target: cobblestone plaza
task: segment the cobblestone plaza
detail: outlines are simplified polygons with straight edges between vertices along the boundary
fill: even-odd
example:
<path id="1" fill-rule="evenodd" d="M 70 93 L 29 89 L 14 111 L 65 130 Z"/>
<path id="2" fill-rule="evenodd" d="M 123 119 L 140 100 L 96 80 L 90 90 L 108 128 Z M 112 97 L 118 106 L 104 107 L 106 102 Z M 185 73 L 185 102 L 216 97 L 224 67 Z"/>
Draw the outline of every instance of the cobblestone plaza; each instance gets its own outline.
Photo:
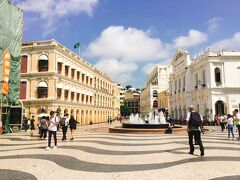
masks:
<path id="1" fill-rule="evenodd" d="M 29 132 L 22 132 L 19 134 L 7 134 L 1 136 L 0 151 L 0 179 L 40 179 L 44 180 L 49 179 L 97 179 L 101 180 L 108 179 L 127 179 L 131 180 L 154 179 L 240 179 L 239 169 L 240 161 L 240 141 L 236 140 L 227 140 L 227 133 L 221 133 L 219 127 L 211 127 L 208 132 L 203 135 L 203 141 L 205 148 L 205 157 L 200 157 L 198 148 L 195 149 L 194 155 L 189 155 L 188 139 L 186 134 L 181 135 L 139 134 L 111 134 L 107 133 L 108 125 L 103 124 L 81 127 L 76 131 L 74 141 L 61 142 L 61 132 L 58 133 L 58 149 L 54 150 L 44 151 L 48 141 L 42 140 L 35 136 L 30 138 Z M 117 124 L 111 125 L 116 126 Z"/>

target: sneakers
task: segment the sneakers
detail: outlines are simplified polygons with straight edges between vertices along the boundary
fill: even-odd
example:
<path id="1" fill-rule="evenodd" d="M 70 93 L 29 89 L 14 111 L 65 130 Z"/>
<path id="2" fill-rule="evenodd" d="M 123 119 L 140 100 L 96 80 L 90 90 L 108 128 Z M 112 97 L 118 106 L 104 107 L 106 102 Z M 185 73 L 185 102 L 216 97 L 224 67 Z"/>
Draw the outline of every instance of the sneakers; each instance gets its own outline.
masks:
<path id="1" fill-rule="evenodd" d="M 187 153 L 193 155 L 193 154 L 194 153 L 190 151 L 190 152 Z"/>
<path id="2" fill-rule="evenodd" d="M 75 139 L 73 138 L 70 139 L 71 141 Z"/>
<path id="3" fill-rule="evenodd" d="M 201 152 L 200 156 L 204 156 L 204 152 Z"/>
<path id="4" fill-rule="evenodd" d="M 48 147 L 44 149 L 47 151 L 50 150 L 50 147 Z M 57 146 L 55 146 L 54 145 L 53 150 L 56 150 L 57 148 Z"/>

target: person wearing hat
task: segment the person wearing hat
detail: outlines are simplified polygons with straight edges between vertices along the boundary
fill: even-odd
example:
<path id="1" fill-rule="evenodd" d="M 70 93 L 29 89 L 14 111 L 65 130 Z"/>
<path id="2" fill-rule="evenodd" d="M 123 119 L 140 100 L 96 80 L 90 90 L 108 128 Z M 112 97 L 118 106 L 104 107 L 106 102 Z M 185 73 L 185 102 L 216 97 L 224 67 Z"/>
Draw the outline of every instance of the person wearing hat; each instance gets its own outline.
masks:
<path id="1" fill-rule="evenodd" d="M 186 119 L 188 123 L 188 132 L 189 142 L 190 150 L 189 154 L 193 154 L 194 153 L 194 149 L 193 138 L 193 136 L 196 142 L 195 143 L 199 145 L 201 153 L 201 154 L 199 155 L 204 156 L 204 148 L 201 139 L 201 129 L 202 121 L 203 121 L 202 117 L 199 113 L 195 111 L 195 107 L 192 105 L 190 106 L 189 107 L 189 111 Z"/>

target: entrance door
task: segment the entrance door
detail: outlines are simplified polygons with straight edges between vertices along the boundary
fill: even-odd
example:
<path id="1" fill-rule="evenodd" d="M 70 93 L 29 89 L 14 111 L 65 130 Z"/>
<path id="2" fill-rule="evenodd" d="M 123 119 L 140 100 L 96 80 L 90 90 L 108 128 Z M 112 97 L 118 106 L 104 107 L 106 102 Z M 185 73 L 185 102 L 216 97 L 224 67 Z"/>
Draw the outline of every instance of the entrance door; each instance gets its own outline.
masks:
<path id="1" fill-rule="evenodd" d="M 225 113 L 225 109 L 224 104 L 222 101 L 217 101 L 215 104 L 215 108 L 216 116 L 218 114 L 223 115 Z"/>

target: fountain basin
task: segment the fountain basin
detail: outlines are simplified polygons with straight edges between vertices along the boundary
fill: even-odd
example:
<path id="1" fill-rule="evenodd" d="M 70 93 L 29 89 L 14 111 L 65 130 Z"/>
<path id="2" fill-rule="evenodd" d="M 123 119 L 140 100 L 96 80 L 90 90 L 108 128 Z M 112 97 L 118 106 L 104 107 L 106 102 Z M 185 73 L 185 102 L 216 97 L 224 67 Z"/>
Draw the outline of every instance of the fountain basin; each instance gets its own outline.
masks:
<path id="1" fill-rule="evenodd" d="M 168 123 L 160 124 L 146 124 L 148 123 L 142 124 L 138 124 L 126 123 L 122 123 L 122 128 L 131 128 L 146 129 L 164 129 L 168 128 L 169 124 Z"/>
<path id="2" fill-rule="evenodd" d="M 116 126 L 118 127 L 113 127 L 109 128 L 109 133 L 120 133 L 137 134 L 165 134 L 167 128 L 124 128 L 121 126 Z M 186 135 L 187 133 L 187 127 L 177 126 L 177 125 L 173 127 L 172 132 L 173 134 L 182 135 Z M 147 125 L 145 124 L 139 124 L 142 125 Z M 149 124 L 152 125 L 156 125 L 154 124 Z M 155 124 L 158 125 L 160 124 Z"/>

